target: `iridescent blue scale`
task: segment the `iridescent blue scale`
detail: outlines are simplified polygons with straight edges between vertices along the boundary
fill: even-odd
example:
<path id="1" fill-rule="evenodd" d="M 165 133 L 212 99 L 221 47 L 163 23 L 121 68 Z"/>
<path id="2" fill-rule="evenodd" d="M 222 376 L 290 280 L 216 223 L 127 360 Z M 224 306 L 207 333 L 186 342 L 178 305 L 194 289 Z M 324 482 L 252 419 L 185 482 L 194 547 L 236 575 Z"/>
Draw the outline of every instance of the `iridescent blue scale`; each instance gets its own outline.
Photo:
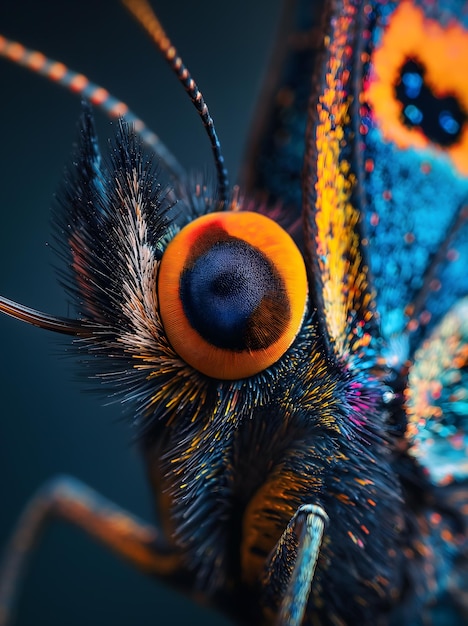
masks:
<path id="1" fill-rule="evenodd" d="M 363 180 L 369 203 L 365 218 L 369 244 L 369 255 L 384 336 L 390 340 L 404 331 L 409 319 L 405 311 L 413 302 L 422 287 L 429 263 L 446 241 L 447 234 L 461 207 L 468 202 L 468 176 L 459 173 L 450 158 L 438 145 L 432 145 L 425 149 L 412 148 L 402 149 L 395 143 L 386 139 L 371 113 L 363 121 L 365 135 L 360 136 L 364 146 L 363 161 L 371 164 Z M 429 313 L 426 329 L 426 335 L 456 300 L 468 292 L 468 274 L 465 270 L 468 240 L 468 227 L 461 228 L 449 249 L 457 253 L 441 259 L 426 297 L 425 308 Z M 399 3 L 374 3 L 369 14 L 371 60 L 366 68 L 368 76 L 372 69 L 372 50 L 381 43 L 386 28 Z M 438 6 L 419 4 L 427 14 L 427 19 L 435 20 L 442 25 L 460 20 L 468 26 L 468 17 L 462 13 L 466 3 L 460 2 L 443 3 Z M 419 76 L 406 77 L 410 89 L 420 88 Z"/>

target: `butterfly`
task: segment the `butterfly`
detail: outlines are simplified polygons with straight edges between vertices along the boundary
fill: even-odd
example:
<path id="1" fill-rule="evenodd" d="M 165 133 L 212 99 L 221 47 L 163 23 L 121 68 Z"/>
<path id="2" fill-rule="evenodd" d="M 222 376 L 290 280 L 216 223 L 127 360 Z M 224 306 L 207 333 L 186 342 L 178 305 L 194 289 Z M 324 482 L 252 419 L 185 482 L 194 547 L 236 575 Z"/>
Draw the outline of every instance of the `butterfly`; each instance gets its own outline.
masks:
<path id="1" fill-rule="evenodd" d="M 163 521 L 177 549 L 160 555 L 176 584 L 192 588 L 241 620 L 301 624 L 303 610 L 311 623 L 395 622 L 416 623 L 422 618 L 463 620 L 465 578 L 466 451 L 465 368 L 466 351 L 465 248 L 464 92 L 445 50 L 455 41 L 462 76 L 466 30 L 453 21 L 463 15 L 460 5 L 424 10 L 412 2 L 355 5 L 344 1 L 331 17 L 327 6 L 322 14 L 329 37 L 320 53 L 321 24 L 294 37 L 292 81 L 277 94 L 274 127 L 251 150 L 258 174 L 245 183 L 256 197 L 261 189 L 279 202 L 269 211 L 258 198 L 256 208 L 280 218 L 304 252 L 276 240 L 277 227 L 250 226 L 250 217 L 238 211 L 244 196 L 224 194 L 222 166 L 218 168 L 218 196 L 202 177 L 194 180 L 192 196 L 176 181 L 169 192 L 156 188 L 157 172 L 143 165 L 130 130 L 123 124 L 113 148 L 115 174 L 102 174 L 89 110 L 82 113 L 82 148 L 74 154 L 77 171 L 68 171 L 58 202 L 75 210 L 56 225 L 62 235 L 70 232 L 65 252 L 75 270 L 82 311 L 79 321 L 57 320 L 89 345 L 92 358 L 106 352 L 124 362 L 129 353 L 137 360 L 136 372 L 127 372 L 127 397 L 138 404 L 137 418 L 154 486 L 162 492 Z M 242 257 L 255 269 L 255 283 L 245 282 L 249 300 L 263 297 L 258 324 L 246 334 L 227 337 L 222 309 L 192 307 L 205 287 L 206 258 L 236 268 L 236 289 L 244 279 Z M 136 170 L 140 190 L 131 202 L 151 207 L 134 214 L 133 246 L 128 247 L 111 209 L 133 195 L 128 172 Z M 311 69 L 303 64 L 312 47 L 314 63 L 320 57 L 306 133 L 304 181 L 300 203 L 300 173 L 306 128 L 301 89 Z M 288 249 L 274 269 L 266 254 L 271 239 Z M 265 253 L 251 252 L 255 231 L 265 234 Z M 110 368 L 99 373 L 125 385 L 121 371 Z M 226 296 L 225 272 L 215 279 L 217 295 Z M 436 63 L 424 53 L 427 40 L 438 51 Z M 298 232 L 294 211 L 301 203 L 305 218 Z M 444 197 L 444 210 L 430 208 L 437 194 Z M 203 356 L 201 338 L 217 347 Z M 173 193 L 186 212 L 174 214 Z M 272 281 L 276 296 L 260 290 Z M 251 356 L 260 358 L 260 369 L 252 369 Z M 145 262 L 144 282 L 134 282 Z M 212 213 L 230 202 L 231 212 Z M 436 129 L 427 120 L 436 108 Z M 241 554 L 229 547 L 240 540 Z M 157 272 L 158 288 L 150 288 Z M 270 354 L 281 343 L 283 352 Z"/>

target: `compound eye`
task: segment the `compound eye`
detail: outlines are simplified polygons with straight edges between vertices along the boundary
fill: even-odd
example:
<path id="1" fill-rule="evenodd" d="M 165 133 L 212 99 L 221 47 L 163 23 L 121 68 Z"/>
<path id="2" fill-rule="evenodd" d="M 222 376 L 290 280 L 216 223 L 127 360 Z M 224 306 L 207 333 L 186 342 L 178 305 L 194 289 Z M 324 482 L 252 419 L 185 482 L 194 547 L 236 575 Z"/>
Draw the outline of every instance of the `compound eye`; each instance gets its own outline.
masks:
<path id="1" fill-rule="evenodd" d="M 195 220 L 182 229 L 170 243 L 165 251 L 160 265 L 158 279 L 158 295 L 161 319 L 168 339 L 179 356 L 196 369 L 209 376 L 220 379 L 238 379 L 253 375 L 267 368 L 279 359 L 293 342 L 301 326 L 307 301 L 307 277 L 302 255 L 289 235 L 279 226 L 267 217 L 251 212 L 222 212 L 206 215 Z"/>

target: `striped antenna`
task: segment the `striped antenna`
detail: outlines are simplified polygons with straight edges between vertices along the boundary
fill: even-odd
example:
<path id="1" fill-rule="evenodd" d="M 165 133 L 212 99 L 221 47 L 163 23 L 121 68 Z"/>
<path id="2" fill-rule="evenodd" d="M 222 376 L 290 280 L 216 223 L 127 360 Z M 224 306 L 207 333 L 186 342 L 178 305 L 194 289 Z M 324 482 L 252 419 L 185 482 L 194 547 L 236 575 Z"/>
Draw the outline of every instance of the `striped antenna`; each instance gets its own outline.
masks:
<path id="1" fill-rule="evenodd" d="M 171 175 L 176 178 L 183 180 L 186 176 L 185 171 L 174 156 L 154 132 L 149 129 L 128 107 L 124 102 L 118 100 L 102 87 L 92 82 L 84 75 L 71 70 L 62 63 L 48 58 L 39 51 L 29 49 L 17 42 L 8 39 L 0 35 L 0 55 L 13 62 L 60 85 L 69 91 L 89 101 L 111 118 L 121 118 L 134 127 L 135 131 L 144 143 L 155 152 Z"/>
<path id="2" fill-rule="evenodd" d="M 143 27 L 150 36 L 176 75 L 194 104 L 202 120 L 208 135 L 214 157 L 217 174 L 219 194 L 221 203 L 226 207 L 228 202 L 229 188 L 228 174 L 224 164 L 224 158 L 221 152 L 221 146 L 211 117 L 208 108 L 198 87 L 165 32 L 162 26 L 147 0 L 122 0 L 123 4 Z"/>

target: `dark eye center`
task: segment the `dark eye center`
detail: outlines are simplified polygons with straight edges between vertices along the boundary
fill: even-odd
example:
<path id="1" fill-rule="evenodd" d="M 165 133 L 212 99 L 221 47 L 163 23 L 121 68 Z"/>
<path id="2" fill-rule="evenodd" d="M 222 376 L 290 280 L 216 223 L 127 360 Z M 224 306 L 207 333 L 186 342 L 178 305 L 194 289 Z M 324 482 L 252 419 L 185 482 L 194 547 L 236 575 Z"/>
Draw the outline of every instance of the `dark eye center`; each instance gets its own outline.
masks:
<path id="1" fill-rule="evenodd" d="M 401 115 L 402 122 L 408 127 L 421 129 L 429 140 L 444 147 L 449 147 L 456 143 L 460 138 L 467 115 L 461 106 L 455 95 L 449 94 L 443 97 L 437 97 L 425 80 L 426 69 L 423 64 L 414 59 L 408 59 L 401 67 L 399 79 L 395 85 L 396 96 L 403 106 Z"/>
<path id="2" fill-rule="evenodd" d="M 226 236 L 224 240 L 214 245 L 194 259 L 190 265 L 183 271 L 180 281 L 180 295 L 185 313 L 193 328 L 212 345 L 235 351 L 264 349 L 276 341 L 284 329 L 290 318 L 290 310 L 283 282 L 275 267 L 261 251 L 238 239 Z"/>

